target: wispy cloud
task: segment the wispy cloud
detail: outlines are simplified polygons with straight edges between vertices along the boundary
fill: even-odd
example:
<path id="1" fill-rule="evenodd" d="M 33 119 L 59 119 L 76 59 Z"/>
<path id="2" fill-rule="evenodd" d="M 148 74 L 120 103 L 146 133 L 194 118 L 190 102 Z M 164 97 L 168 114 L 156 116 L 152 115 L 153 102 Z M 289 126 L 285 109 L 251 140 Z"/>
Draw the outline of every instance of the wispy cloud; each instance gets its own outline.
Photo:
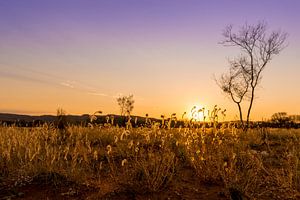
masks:
<path id="1" fill-rule="evenodd" d="M 60 85 L 70 88 L 74 89 L 76 87 L 74 86 L 75 82 L 73 81 L 63 81 L 65 82 L 61 82 Z"/>
<path id="2" fill-rule="evenodd" d="M 115 95 L 103 93 L 99 88 L 90 85 L 77 80 L 68 79 L 68 78 L 62 76 L 49 73 L 31 69 L 32 68 L 23 67 L 1 63 L 0 61 L 0 77 L 10 79 L 29 82 L 33 82 L 41 84 L 56 85 L 81 92 L 89 95 L 101 97 L 105 97 L 116 98 L 124 95 L 124 94 L 120 92 Z M 135 100 L 139 101 L 144 100 L 142 97 L 139 97 L 134 95 Z"/>
<path id="3" fill-rule="evenodd" d="M 1 71 L 0 73 L 0 77 L 4 78 L 9 79 L 20 81 L 32 82 L 36 83 L 49 84 L 52 83 L 48 81 L 48 80 L 36 78 L 31 77 L 27 75 L 20 74 L 9 72 Z"/>
<path id="4" fill-rule="evenodd" d="M 89 95 L 96 96 L 106 97 L 110 97 L 110 95 L 100 92 L 98 92 L 96 88 L 93 88 L 89 86 L 85 85 L 81 83 L 77 83 L 76 81 L 66 80 L 67 81 L 60 82 L 60 86 L 61 85 L 65 87 L 86 93 Z"/>
<path id="5" fill-rule="evenodd" d="M 88 92 L 89 95 L 100 96 L 108 97 L 109 95 L 102 93 L 92 92 Z"/>

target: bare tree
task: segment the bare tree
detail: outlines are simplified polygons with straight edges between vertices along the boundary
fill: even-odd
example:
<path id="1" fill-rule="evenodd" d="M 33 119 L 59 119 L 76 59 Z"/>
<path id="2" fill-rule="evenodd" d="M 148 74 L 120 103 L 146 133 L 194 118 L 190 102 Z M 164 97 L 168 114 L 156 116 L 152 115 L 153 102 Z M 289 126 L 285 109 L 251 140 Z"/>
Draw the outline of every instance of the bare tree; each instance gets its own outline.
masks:
<path id="1" fill-rule="evenodd" d="M 65 130 L 66 128 L 67 123 L 66 116 L 66 112 L 63 108 L 59 107 L 57 110 L 57 118 L 56 125 L 59 130 Z"/>
<path id="2" fill-rule="evenodd" d="M 118 105 L 120 106 L 121 116 L 124 116 L 126 113 L 129 117 L 134 107 L 134 104 L 133 95 L 129 95 L 127 96 L 121 96 L 117 98 Z"/>
<path id="3" fill-rule="evenodd" d="M 229 71 L 227 74 L 223 74 L 217 82 L 224 93 L 228 95 L 239 108 L 240 120 L 243 126 L 247 129 L 249 124 L 250 115 L 255 95 L 255 89 L 260 82 L 262 77 L 262 73 L 268 63 L 272 60 L 273 56 L 279 54 L 284 47 L 287 36 L 287 34 L 280 31 L 273 31 L 269 33 L 267 31 L 267 26 L 263 21 L 255 25 L 250 25 L 246 24 L 240 28 L 238 32 L 234 33 L 232 24 L 226 27 L 223 33 L 224 39 L 221 43 L 225 46 L 230 46 L 237 47 L 241 50 L 241 54 L 237 57 L 229 61 Z M 244 122 L 241 104 L 244 99 L 249 100 L 249 105 L 247 111 L 246 125 Z"/>
<path id="4" fill-rule="evenodd" d="M 274 122 L 282 125 L 282 124 L 292 121 L 291 117 L 285 112 L 276 112 L 278 113 L 274 113 L 271 117 L 271 121 L 273 121 Z"/>

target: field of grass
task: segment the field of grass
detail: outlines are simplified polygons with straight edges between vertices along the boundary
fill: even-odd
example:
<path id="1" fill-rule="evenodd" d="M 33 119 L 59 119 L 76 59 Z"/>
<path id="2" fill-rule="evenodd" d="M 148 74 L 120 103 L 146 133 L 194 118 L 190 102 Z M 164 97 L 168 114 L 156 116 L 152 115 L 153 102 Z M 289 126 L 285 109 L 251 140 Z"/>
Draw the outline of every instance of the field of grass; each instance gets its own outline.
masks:
<path id="1" fill-rule="evenodd" d="M 70 126 L 63 130 L 59 130 L 50 125 L 32 128 L 9 127 L 2 125 L 0 129 L 0 199 L 126 199 L 295 199 L 299 198 L 300 186 L 300 131 L 295 129 L 267 129 L 263 128 L 251 129 L 246 133 L 239 129 L 235 128 L 234 124 L 224 124 L 219 128 L 207 128 L 203 125 L 174 128 L 170 127 L 160 128 L 159 124 L 154 124 L 150 127 L 128 128 L 117 127 L 107 123 L 100 125 L 91 125 L 90 127 Z"/>

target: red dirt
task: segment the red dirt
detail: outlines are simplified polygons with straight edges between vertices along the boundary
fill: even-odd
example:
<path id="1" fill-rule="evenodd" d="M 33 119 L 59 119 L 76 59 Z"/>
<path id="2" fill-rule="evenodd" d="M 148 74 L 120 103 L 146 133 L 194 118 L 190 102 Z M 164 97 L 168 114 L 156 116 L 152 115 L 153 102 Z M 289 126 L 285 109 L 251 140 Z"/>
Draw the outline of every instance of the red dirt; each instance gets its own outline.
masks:
<path id="1" fill-rule="evenodd" d="M 62 200 L 81 199 L 94 200 L 98 199 L 117 200 L 154 200 L 158 199 L 166 200 L 170 199 L 178 200 L 187 199 L 185 200 L 194 199 L 216 200 L 223 199 L 229 199 L 228 195 L 226 195 L 226 191 L 221 185 L 206 185 L 199 182 L 192 169 L 188 168 L 184 168 L 178 173 L 180 176 L 175 176 L 169 187 L 160 192 L 151 194 L 135 194 L 118 187 L 108 179 L 106 180 L 102 180 L 100 185 L 96 187 L 89 187 L 82 185 L 81 186 L 67 183 L 58 187 L 48 184 L 30 184 L 4 191 L 0 189 L 0 199 L 9 199 L 36 200 L 34 199 L 43 200 Z"/>

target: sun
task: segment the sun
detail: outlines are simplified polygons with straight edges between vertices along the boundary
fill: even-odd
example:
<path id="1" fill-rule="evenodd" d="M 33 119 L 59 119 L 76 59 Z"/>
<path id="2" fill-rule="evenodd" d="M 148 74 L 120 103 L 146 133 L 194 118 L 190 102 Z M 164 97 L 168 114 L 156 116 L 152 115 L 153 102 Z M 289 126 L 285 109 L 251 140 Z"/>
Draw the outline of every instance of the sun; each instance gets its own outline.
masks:
<path id="1" fill-rule="evenodd" d="M 190 119 L 192 119 L 196 121 L 204 121 L 204 115 L 206 108 L 205 110 L 205 106 L 201 105 L 197 104 L 199 105 L 196 105 L 192 106 L 188 112 L 187 113 L 187 117 Z"/>

